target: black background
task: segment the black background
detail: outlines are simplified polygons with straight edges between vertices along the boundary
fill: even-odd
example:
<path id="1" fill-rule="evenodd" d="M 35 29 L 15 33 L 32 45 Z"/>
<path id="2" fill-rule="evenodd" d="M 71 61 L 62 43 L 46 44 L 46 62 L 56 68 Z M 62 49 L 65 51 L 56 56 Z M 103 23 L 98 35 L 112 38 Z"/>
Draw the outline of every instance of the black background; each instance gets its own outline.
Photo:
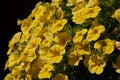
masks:
<path id="1" fill-rule="evenodd" d="M 19 31 L 20 31 L 20 26 L 17 25 L 17 19 L 23 19 L 27 17 L 31 12 L 37 2 L 42 1 L 40 0 L 3 0 L 3 1 L 1 0 L 0 3 L 0 80 L 4 80 L 3 79 L 8 72 L 9 74 L 9 71 L 7 70 L 4 71 L 4 66 L 6 61 L 8 57 L 6 54 L 8 49 L 8 43 L 10 39 L 11 39 L 13 35 Z"/>

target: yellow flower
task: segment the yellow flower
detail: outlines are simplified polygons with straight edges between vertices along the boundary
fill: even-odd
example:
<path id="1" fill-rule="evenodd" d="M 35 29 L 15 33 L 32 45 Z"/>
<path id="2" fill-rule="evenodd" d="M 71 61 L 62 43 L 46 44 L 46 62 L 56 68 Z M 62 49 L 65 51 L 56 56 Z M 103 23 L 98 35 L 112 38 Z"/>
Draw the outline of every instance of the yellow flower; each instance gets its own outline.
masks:
<path id="1" fill-rule="evenodd" d="M 120 54 L 119 54 L 116 59 L 116 62 L 111 64 L 113 65 L 112 66 L 114 67 L 116 72 L 119 73 L 120 73 Z"/>
<path id="2" fill-rule="evenodd" d="M 29 33 L 34 36 L 38 36 L 39 33 L 42 32 L 44 25 L 44 23 L 40 22 L 42 23 L 38 23 L 40 24 L 34 29 L 34 32 Z"/>
<path id="3" fill-rule="evenodd" d="M 78 0 L 78 2 L 77 1 L 73 9 L 72 8 L 72 12 L 78 11 L 79 10 L 85 7 L 87 3 L 83 0 L 79 0 L 81 1 Z M 72 0 L 70 0 L 70 1 L 71 1 Z"/>
<path id="4" fill-rule="evenodd" d="M 56 74 L 54 78 L 51 79 L 53 80 L 69 80 L 67 75 L 64 75 L 60 73 L 58 73 L 59 74 Z"/>
<path id="5" fill-rule="evenodd" d="M 53 45 L 50 49 L 48 55 L 49 55 L 48 62 L 51 63 L 58 63 L 62 60 L 63 56 L 64 53 L 65 55 L 65 48 L 62 46 L 55 44 L 57 45 Z"/>
<path id="6" fill-rule="evenodd" d="M 51 31 L 47 31 L 43 33 L 43 35 L 46 39 L 50 39 L 53 38 L 53 33 Z"/>
<path id="7" fill-rule="evenodd" d="M 120 8 L 116 10 L 114 15 L 118 22 L 120 23 Z"/>
<path id="8" fill-rule="evenodd" d="M 83 24 L 81 23 L 85 22 L 86 16 L 84 15 L 83 14 L 84 9 L 83 8 L 77 11 L 75 11 L 72 13 L 73 15 L 72 19 L 74 23 L 75 22 L 77 24 Z"/>
<path id="9" fill-rule="evenodd" d="M 68 63 L 72 66 L 78 66 L 78 65 L 81 59 L 82 60 L 83 59 L 81 55 L 79 54 L 78 53 L 75 49 L 74 51 L 73 51 L 68 55 L 69 61 Z"/>
<path id="10" fill-rule="evenodd" d="M 18 25 L 21 25 L 21 30 L 23 33 L 28 32 L 29 29 L 32 22 L 32 19 L 30 18 L 29 18 L 22 20 L 18 20 L 17 24 L 18 22 Z"/>
<path id="11" fill-rule="evenodd" d="M 37 55 L 36 57 L 36 49 L 40 43 L 41 39 L 37 37 L 32 37 L 34 38 L 31 38 L 29 42 L 27 44 L 25 48 L 21 54 L 20 56 L 20 60 L 24 61 L 31 62 L 35 59 L 36 59 Z"/>
<path id="12" fill-rule="evenodd" d="M 102 9 L 98 6 L 92 6 L 94 7 L 90 7 L 85 9 L 84 10 L 83 14 L 86 15 L 86 18 L 95 18 L 97 15 L 101 10 Z"/>
<path id="13" fill-rule="evenodd" d="M 115 41 L 115 49 L 116 47 L 119 51 L 120 49 L 120 41 Z"/>
<path id="14" fill-rule="evenodd" d="M 52 72 L 50 72 L 54 70 L 54 69 L 53 65 L 49 64 L 45 64 L 44 66 L 40 71 L 38 75 L 39 80 L 40 79 L 45 78 L 49 78 L 49 80 L 52 75 Z"/>
<path id="15" fill-rule="evenodd" d="M 38 67 L 33 61 L 31 65 L 30 63 L 28 70 L 27 69 L 28 66 L 25 66 L 26 74 L 25 78 L 33 80 L 34 78 L 34 80 L 37 79 L 38 79 L 38 74 L 40 70 L 40 68 L 38 68 Z M 41 64 L 41 63 L 40 62 L 40 64 Z"/>
<path id="16" fill-rule="evenodd" d="M 32 33 L 36 30 L 35 29 L 38 25 L 39 21 L 37 20 L 33 20 L 31 23 L 30 28 L 29 26 L 28 32 Z"/>
<path id="17" fill-rule="evenodd" d="M 25 32 L 24 34 L 23 32 L 21 39 L 20 38 L 20 43 L 23 43 L 28 41 L 28 40 L 31 36 L 29 33 Z"/>
<path id="18" fill-rule="evenodd" d="M 86 68 L 88 68 L 89 64 L 88 64 L 90 57 L 90 55 L 85 55 L 84 58 L 83 63 Z"/>
<path id="19" fill-rule="evenodd" d="M 30 75 L 26 75 L 25 78 L 25 80 L 32 80 Z"/>
<path id="20" fill-rule="evenodd" d="M 90 45 L 88 41 L 87 40 L 83 40 L 83 41 L 77 44 L 76 43 L 77 52 L 81 55 L 87 54 L 88 56 L 91 52 L 90 49 Z"/>
<path id="21" fill-rule="evenodd" d="M 98 41 L 94 44 L 94 48 L 97 49 L 98 49 L 98 51 L 102 52 L 104 54 L 109 54 L 113 52 L 114 50 L 114 41 L 107 38 L 106 39 Z"/>
<path id="22" fill-rule="evenodd" d="M 40 1 L 39 3 L 37 3 L 34 10 L 32 11 L 32 15 L 34 15 L 36 20 L 40 19 L 40 17 L 44 14 L 45 10 L 45 6 L 42 6 Z"/>
<path id="23" fill-rule="evenodd" d="M 68 43 L 67 42 L 71 41 L 72 37 L 69 33 L 65 32 L 61 32 L 63 33 L 57 33 L 55 36 L 55 38 L 53 38 L 53 42 L 54 41 L 60 45 L 64 46 Z"/>
<path id="24" fill-rule="evenodd" d="M 61 0 L 52 0 L 53 5 L 54 5 L 58 8 L 60 3 L 63 1 Z"/>
<path id="25" fill-rule="evenodd" d="M 32 37 L 28 43 L 27 42 L 26 48 L 29 49 L 35 48 L 40 44 L 41 40 L 41 38 L 37 37 L 33 37 L 33 39 Z"/>
<path id="26" fill-rule="evenodd" d="M 50 46 L 53 36 L 54 36 L 51 30 L 51 26 L 45 26 L 42 30 L 38 32 L 37 37 L 39 37 L 41 40 L 42 41 L 38 44 L 41 46 L 46 46 L 46 47 Z"/>
<path id="27" fill-rule="evenodd" d="M 6 76 L 4 80 L 18 80 L 23 79 L 22 76 L 22 71 L 21 66 L 16 66 L 10 71 L 12 72 L 7 75 Z"/>
<path id="28" fill-rule="evenodd" d="M 58 9 L 54 14 L 56 14 L 54 16 L 58 19 L 63 19 L 64 15 L 64 13 L 61 7 L 59 8 Z"/>
<path id="29" fill-rule="evenodd" d="M 78 43 L 82 40 L 84 35 L 87 31 L 87 29 L 84 29 L 80 31 L 77 31 L 73 39 L 74 44 L 75 43 Z"/>
<path id="30" fill-rule="evenodd" d="M 99 5 L 99 0 L 89 0 L 88 4 L 85 6 L 90 7 Z"/>
<path id="31" fill-rule="evenodd" d="M 10 72 L 9 75 L 8 73 L 4 79 L 5 80 L 15 80 L 15 78 Z"/>
<path id="32" fill-rule="evenodd" d="M 50 46 L 54 35 L 52 34 L 54 33 L 48 32 L 44 32 L 43 35 L 44 39 L 43 37 L 42 41 L 40 45 L 44 46 L 48 46 L 49 47 Z"/>
<path id="33" fill-rule="evenodd" d="M 91 7 L 85 7 L 80 9 L 80 10 L 72 12 L 73 16 L 72 18 L 74 23 L 75 22 L 77 24 L 81 24 L 85 22 L 86 19 L 91 18 L 95 18 L 101 9 L 99 6 L 95 6 Z"/>
<path id="34" fill-rule="evenodd" d="M 62 30 L 65 25 L 67 22 L 67 20 L 66 19 L 62 19 L 60 20 L 56 20 L 55 24 L 54 22 L 52 28 L 52 32 L 55 33 L 58 31 Z"/>
<path id="35" fill-rule="evenodd" d="M 103 58 L 104 57 L 100 57 L 96 55 L 92 56 L 91 56 L 88 63 L 89 65 L 89 67 L 88 68 L 91 73 L 101 74 L 103 71 L 106 64 Z"/>
<path id="36" fill-rule="evenodd" d="M 36 59 L 37 56 L 36 55 L 35 50 L 37 49 L 33 48 L 31 49 L 26 49 L 22 52 L 20 56 L 20 60 L 23 61 L 31 62 L 35 59 Z"/>
<path id="37" fill-rule="evenodd" d="M 42 60 L 46 61 L 49 57 L 48 51 L 49 49 L 49 47 L 43 47 L 41 46 L 39 50 L 39 54 L 40 54 L 39 58 Z"/>
<path id="38" fill-rule="evenodd" d="M 92 26 L 89 30 L 87 35 L 87 39 L 89 42 L 97 40 L 100 36 L 100 34 L 104 32 L 105 31 L 105 27 L 103 25 L 99 25 L 97 26 Z"/>
<path id="39" fill-rule="evenodd" d="M 52 21 L 50 20 L 52 20 L 55 13 L 55 7 L 53 5 L 49 5 L 48 7 L 48 11 L 47 16 L 48 14 L 47 19 L 48 20 Z"/>
<path id="40" fill-rule="evenodd" d="M 74 6 L 75 4 L 75 6 L 80 3 L 83 3 L 85 1 L 83 0 L 68 0 L 67 5 L 68 6 Z"/>
<path id="41" fill-rule="evenodd" d="M 8 60 L 5 65 L 5 70 L 8 66 L 9 68 L 17 64 L 18 62 L 19 56 L 17 52 L 15 50 L 14 54 L 13 52 L 9 55 Z"/>
<path id="42" fill-rule="evenodd" d="M 9 48 L 8 52 L 6 53 L 9 55 L 13 49 L 14 48 L 14 44 L 18 42 L 19 42 L 19 41 L 21 37 L 21 32 L 19 32 L 15 34 L 9 42 L 8 46 Z"/>
<path id="43" fill-rule="evenodd" d="M 71 6 L 75 5 L 76 1 L 77 0 L 68 0 L 67 6 Z"/>

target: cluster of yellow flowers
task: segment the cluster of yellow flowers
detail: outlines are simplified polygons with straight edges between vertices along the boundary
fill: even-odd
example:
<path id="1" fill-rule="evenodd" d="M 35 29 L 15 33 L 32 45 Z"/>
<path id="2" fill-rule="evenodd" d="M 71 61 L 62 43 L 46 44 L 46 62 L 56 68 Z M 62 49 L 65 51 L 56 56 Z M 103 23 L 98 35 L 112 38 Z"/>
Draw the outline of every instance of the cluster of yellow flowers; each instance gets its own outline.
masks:
<path id="1" fill-rule="evenodd" d="M 8 74 L 7 74 L 5 78 L 5 80 L 39 80 L 37 79 L 43 80 L 47 78 L 47 79 L 56 80 L 69 80 L 69 76 L 67 72 L 66 74 L 66 69 L 70 66 L 79 66 L 80 61 L 83 61 L 84 66 L 92 73 L 100 74 L 103 72 L 104 68 L 107 64 L 110 55 L 113 54 L 114 50 L 120 50 L 120 41 L 115 40 L 117 39 L 112 39 L 107 36 L 107 31 L 105 25 L 99 23 L 98 19 L 97 18 L 98 15 L 102 9 L 99 5 L 100 5 L 100 1 L 98 0 L 87 0 L 89 1 L 81 0 L 69 0 L 65 1 L 61 0 L 52 0 L 52 2 L 50 3 L 45 3 L 39 2 L 32 11 L 30 15 L 27 18 L 23 20 L 18 20 L 18 25 L 21 25 L 21 32 L 16 33 L 10 41 L 8 47 L 9 45 L 9 49 L 7 53 L 9 55 L 8 60 L 5 65 L 5 69 L 10 68 L 8 69 L 12 72 Z M 120 73 L 120 53 L 116 58 L 116 62 L 113 62 L 112 65 L 115 69 L 117 73 Z M 116 9 L 118 10 L 115 10 L 111 17 L 120 23 L 120 9 Z M 77 27 L 73 25 L 81 25 L 89 21 L 89 19 L 92 19 L 91 25 L 89 27 L 85 27 L 77 26 L 81 28 L 79 28 L 73 32 L 74 27 Z M 71 9 L 71 13 L 66 14 L 68 13 L 65 12 L 64 7 L 67 8 Z M 68 14 L 72 15 L 72 17 L 68 17 L 70 16 Z M 70 22 L 70 19 L 72 19 L 72 22 Z M 73 29 L 71 29 L 67 28 L 69 27 Z M 61 5 L 64 5 L 62 8 Z M 114 33 L 116 32 L 114 29 Z M 62 68 L 61 66 L 62 63 Z"/>

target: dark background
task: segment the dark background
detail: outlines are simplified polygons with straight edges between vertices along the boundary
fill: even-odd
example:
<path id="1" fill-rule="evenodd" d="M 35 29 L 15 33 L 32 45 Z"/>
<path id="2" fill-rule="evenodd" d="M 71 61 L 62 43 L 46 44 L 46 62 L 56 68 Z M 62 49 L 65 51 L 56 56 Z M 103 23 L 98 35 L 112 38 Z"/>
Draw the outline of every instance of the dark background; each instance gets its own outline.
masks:
<path id="1" fill-rule="evenodd" d="M 8 57 L 6 54 L 8 49 L 8 43 L 10 39 L 11 39 L 13 35 L 19 31 L 20 31 L 20 26 L 17 25 L 17 19 L 23 19 L 27 17 L 31 12 L 31 11 L 35 6 L 36 3 L 42 0 L 1 0 L 0 3 L 0 80 L 4 80 L 3 79 L 8 72 L 9 74 L 9 71 L 7 70 L 4 71 L 4 66 L 6 61 Z"/>

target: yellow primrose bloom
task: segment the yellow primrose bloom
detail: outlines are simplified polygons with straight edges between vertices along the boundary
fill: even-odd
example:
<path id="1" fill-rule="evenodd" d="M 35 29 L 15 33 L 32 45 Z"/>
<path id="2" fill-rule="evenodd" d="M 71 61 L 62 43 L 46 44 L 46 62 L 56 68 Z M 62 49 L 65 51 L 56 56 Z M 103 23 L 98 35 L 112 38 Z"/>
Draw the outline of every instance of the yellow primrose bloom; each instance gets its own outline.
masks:
<path id="1" fill-rule="evenodd" d="M 98 41 L 94 44 L 94 48 L 97 49 L 98 49 L 98 51 L 102 52 L 104 54 L 109 54 L 113 52 L 114 50 L 114 41 L 107 38 L 106 39 Z"/>
<path id="2" fill-rule="evenodd" d="M 120 73 L 120 54 L 119 54 L 116 59 L 116 62 L 111 64 L 114 66 L 112 67 L 114 67 L 116 72 L 119 73 Z"/>
<path id="3" fill-rule="evenodd" d="M 91 56 L 88 63 L 89 65 L 88 70 L 92 73 L 101 74 L 103 71 L 106 64 L 106 63 L 103 58 L 96 55 L 92 56 Z"/>
<path id="4" fill-rule="evenodd" d="M 62 30 L 65 25 L 67 22 L 67 20 L 66 19 L 62 19 L 60 20 L 56 20 L 56 21 L 52 27 L 52 32 L 55 33 L 58 31 Z"/>
<path id="5" fill-rule="evenodd" d="M 54 69 L 53 65 L 49 64 L 45 64 L 44 66 L 40 71 L 38 75 L 39 80 L 40 79 L 45 78 L 49 78 L 49 80 L 52 74 L 51 70 L 52 72 Z"/>
<path id="6" fill-rule="evenodd" d="M 97 40 L 100 36 L 100 34 L 104 32 L 105 31 L 105 27 L 103 25 L 100 25 L 96 26 L 92 26 L 89 30 L 87 36 L 87 38 L 86 38 L 89 42 Z"/>
<path id="7" fill-rule="evenodd" d="M 65 48 L 63 46 L 57 45 L 53 45 L 49 51 L 48 56 L 49 54 L 48 62 L 51 63 L 58 63 L 62 60 L 63 56 L 64 53 L 65 55 Z"/>
<path id="8" fill-rule="evenodd" d="M 92 6 L 94 7 L 85 7 L 80 9 L 80 10 L 72 12 L 73 16 L 72 18 L 74 23 L 75 22 L 77 24 L 81 24 L 85 22 L 86 19 L 91 18 L 95 18 L 101 9 L 101 8 L 97 6 Z"/>
<path id="9" fill-rule="evenodd" d="M 77 44 L 76 43 L 77 52 L 81 55 L 87 54 L 88 56 L 91 52 L 90 49 L 90 45 L 88 41 L 87 40 L 83 40 L 83 41 Z"/>
<path id="10" fill-rule="evenodd" d="M 75 50 L 73 51 L 68 55 L 69 61 L 68 63 L 72 66 L 78 66 L 78 65 L 81 59 L 82 60 L 83 59 L 81 55 Z"/>
<path id="11" fill-rule="evenodd" d="M 84 29 L 80 31 L 77 31 L 73 39 L 74 44 L 75 43 L 78 43 L 82 40 L 84 35 L 87 31 L 87 29 Z"/>
<path id="12" fill-rule="evenodd" d="M 64 75 L 60 73 L 58 73 L 59 74 L 56 74 L 54 78 L 51 79 L 53 80 L 69 80 L 67 75 Z"/>
<path id="13" fill-rule="evenodd" d="M 60 45 L 64 46 L 68 43 L 67 42 L 71 41 L 72 37 L 69 33 L 65 32 L 61 32 L 63 33 L 59 33 L 55 35 L 55 38 L 53 38 L 53 42 L 54 41 Z"/>
<path id="14" fill-rule="evenodd" d="M 115 17 L 120 24 L 120 8 L 116 10 L 114 14 Z"/>

